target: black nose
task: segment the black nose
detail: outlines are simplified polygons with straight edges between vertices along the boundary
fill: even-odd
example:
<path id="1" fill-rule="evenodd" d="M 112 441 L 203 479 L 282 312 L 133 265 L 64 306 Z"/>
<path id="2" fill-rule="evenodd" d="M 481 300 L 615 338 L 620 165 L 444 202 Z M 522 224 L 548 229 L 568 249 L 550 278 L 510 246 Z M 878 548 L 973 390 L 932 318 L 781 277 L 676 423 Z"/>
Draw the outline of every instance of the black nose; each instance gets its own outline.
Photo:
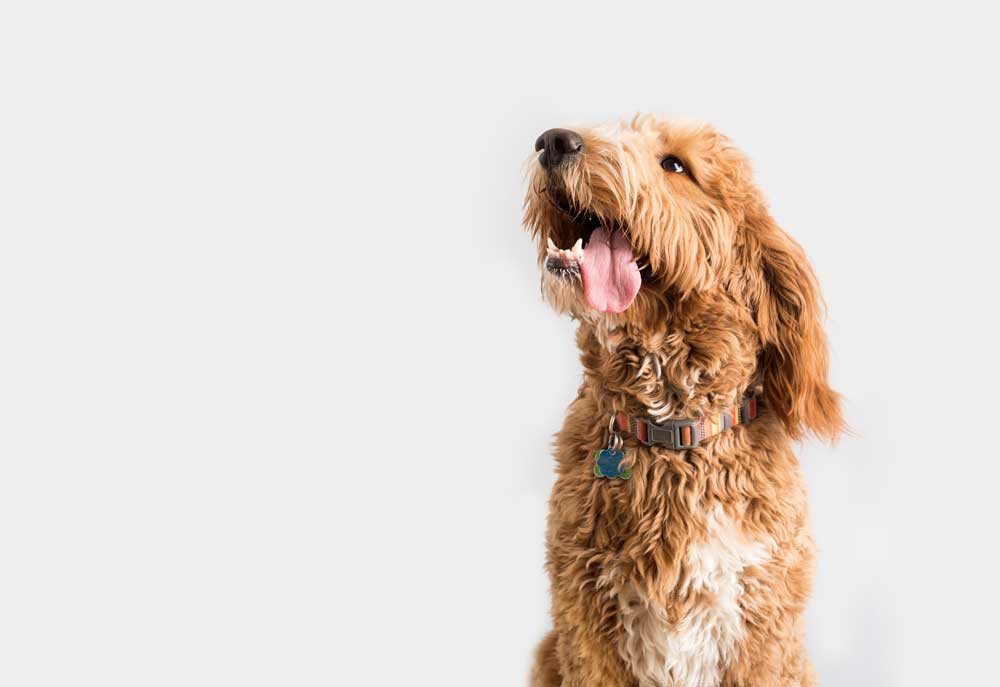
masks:
<path id="1" fill-rule="evenodd" d="M 535 151 L 543 151 L 539 158 L 539 162 L 545 169 L 551 169 L 563 162 L 572 158 L 581 152 L 583 148 L 583 139 L 572 130 L 556 128 L 545 131 L 535 142 Z"/>

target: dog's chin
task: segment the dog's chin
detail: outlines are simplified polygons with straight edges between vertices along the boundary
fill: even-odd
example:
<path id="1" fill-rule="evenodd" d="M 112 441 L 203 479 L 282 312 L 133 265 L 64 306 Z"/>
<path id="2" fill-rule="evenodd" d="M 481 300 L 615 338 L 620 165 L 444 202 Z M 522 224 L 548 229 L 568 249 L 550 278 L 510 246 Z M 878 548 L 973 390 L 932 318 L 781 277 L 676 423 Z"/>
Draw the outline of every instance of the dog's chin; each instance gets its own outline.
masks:
<path id="1" fill-rule="evenodd" d="M 546 199 L 556 211 L 553 226 L 543 233 L 545 242 L 543 289 L 550 302 L 562 311 L 569 310 L 577 315 L 588 309 L 601 313 L 620 314 L 626 311 L 636 299 L 644 281 L 649 279 L 648 264 L 641 268 L 631 244 L 627 225 L 603 219 L 599 213 L 591 209 L 575 207 L 561 191 L 548 191 Z"/>

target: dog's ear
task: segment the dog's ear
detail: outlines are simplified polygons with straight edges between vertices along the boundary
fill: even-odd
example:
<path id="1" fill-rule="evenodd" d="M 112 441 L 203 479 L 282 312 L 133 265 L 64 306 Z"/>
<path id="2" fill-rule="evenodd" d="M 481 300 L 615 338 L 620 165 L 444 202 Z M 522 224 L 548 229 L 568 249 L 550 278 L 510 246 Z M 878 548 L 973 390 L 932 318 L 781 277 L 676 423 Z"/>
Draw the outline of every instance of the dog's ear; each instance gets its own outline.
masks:
<path id="1" fill-rule="evenodd" d="M 763 203 L 755 203 L 745 216 L 744 271 L 749 303 L 753 310 L 763 347 L 761 358 L 765 404 L 777 414 L 792 437 L 797 438 L 807 431 L 819 437 L 834 440 L 844 429 L 839 397 L 828 385 L 828 346 L 822 323 L 825 309 L 815 274 L 801 246 L 774 222 Z"/>

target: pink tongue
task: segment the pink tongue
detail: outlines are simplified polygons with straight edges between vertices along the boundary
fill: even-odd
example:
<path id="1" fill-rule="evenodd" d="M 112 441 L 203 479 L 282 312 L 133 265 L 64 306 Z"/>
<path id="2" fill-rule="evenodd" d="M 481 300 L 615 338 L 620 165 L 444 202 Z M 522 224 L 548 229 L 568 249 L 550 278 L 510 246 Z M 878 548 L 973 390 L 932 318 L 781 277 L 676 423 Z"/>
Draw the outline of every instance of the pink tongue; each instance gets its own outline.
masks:
<path id="1" fill-rule="evenodd" d="M 601 312 L 619 313 L 625 310 L 633 301 L 641 285 L 641 276 L 628 240 L 618 231 L 612 231 L 610 239 L 602 228 L 597 228 L 592 234 L 584 252 L 584 259 L 580 265 L 583 282 L 584 294 L 590 306 Z"/>

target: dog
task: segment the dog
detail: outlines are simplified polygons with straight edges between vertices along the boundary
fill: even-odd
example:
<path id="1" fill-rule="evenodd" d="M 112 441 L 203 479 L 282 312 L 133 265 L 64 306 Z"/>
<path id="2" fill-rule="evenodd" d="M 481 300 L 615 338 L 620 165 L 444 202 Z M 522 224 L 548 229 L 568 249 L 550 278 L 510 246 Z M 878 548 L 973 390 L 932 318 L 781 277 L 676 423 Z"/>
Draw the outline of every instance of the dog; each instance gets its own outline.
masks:
<path id="1" fill-rule="evenodd" d="M 532 687 L 765 687 L 814 685 L 817 680 L 804 648 L 803 615 L 813 576 L 814 556 L 805 485 L 792 444 L 807 435 L 834 440 L 844 429 L 839 397 L 828 384 L 828 346 L 822 324 L 824 306 L 815 274 L 799 244 L 773 220 L 744 155 L 711 126 L 645 115 L 610 125 L 545 131 L 538 139 L 529 165 L 524 224 L 537 243 L 543 296 L 557 311 L 575 319 L 584 381 L 555 439 L 556 478 L 549 505 L 546 566 L 551 582 L 553 629 L 537 648 L 530 680 Z"/>

